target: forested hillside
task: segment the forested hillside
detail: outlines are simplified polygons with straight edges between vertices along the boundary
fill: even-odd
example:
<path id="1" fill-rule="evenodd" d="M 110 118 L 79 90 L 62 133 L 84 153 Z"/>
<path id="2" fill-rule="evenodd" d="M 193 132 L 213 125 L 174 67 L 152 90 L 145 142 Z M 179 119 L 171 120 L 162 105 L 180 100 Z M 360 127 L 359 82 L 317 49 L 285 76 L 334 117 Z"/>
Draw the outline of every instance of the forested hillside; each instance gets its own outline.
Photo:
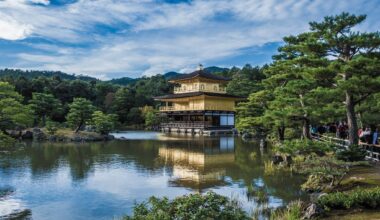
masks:
<path id="1" fill-rule="evenodd" d="M 61 79 L 73 80 L 78 79 L 86 81 L 97 80 L 96 78 L 84 75 L 67 74 L 60 71 L 46 71 L 30 70 L 10 69 L 0 69 L 0 78 L 5 78 L 9 77 L 16 78 L 21 77 L 25 77 L 30 79 L 42 76 L 47 77 L 59 76 Z"/>
<path id="2" fill-rule="evenodd" d="M 13 86 L 15 91 L 21 95 L 20 103 L 31 107 L 34 112 L 34 124 L 44 124 L 46 120 L 50 120 L 58 122 L 65 122 L 70 109 L 69 106 L 75 98 L 83 98 L 90 101 L 95 108 L 107 114 L 116 114 L 118 119 L 119 124 L 128 125 L 145 124 L 145 111 L 148 109 L 152 110 L 157 108 L 158 103 L 154 101 L 153 97 L 163 95 L 172 92 L 172 86 L 168 82 L 169 79 L 179 74 L 174 72 L 148 77 L 143 77 L 135 79 L 129 78 L 124 78 L 107 81 L 102 81 L 91 77 L 71 75 L 60 72 L 42 71 L 29 71 L 5 69 L 0 71 L 0 81 L 6 82 Z M 247 65 L 241 69 L 236 67 L 230 69 L 214 67 L 204 69 L 210 73 L 227 76 L 233 79 L 227 86 L 228 93 L 245 96 L 259 89 L 258 83 L 264 76 L 260 67 L 254 67 Z M 214 72 L 218 70 L 223 72 Z M 151 108 L 142 108 L 146 106 Z"/>

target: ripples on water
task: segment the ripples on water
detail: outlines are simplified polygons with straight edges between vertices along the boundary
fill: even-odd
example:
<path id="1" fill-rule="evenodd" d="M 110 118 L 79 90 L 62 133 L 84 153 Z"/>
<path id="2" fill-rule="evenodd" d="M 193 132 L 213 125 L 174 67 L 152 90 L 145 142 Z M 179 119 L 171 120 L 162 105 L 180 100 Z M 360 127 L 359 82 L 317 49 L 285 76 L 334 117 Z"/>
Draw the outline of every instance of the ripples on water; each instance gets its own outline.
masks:
<path id="1" fill-rule="evenodd" d="M 105 143 L 76 144 L 28 143 L 24 148 L 7 155 L 0 155 L 0 187 L 10 187 L 14 188 L 14 194 L 8 199 L 0 200 L 0 215 L 16 204 L 31 210 L 33 219 L 108 219 L 130 213 L 135 202 L 141 202 L 152 196 L 166 196 L 170 198 L 193 192 L 203 192 L 211 190 L 224 195 L 238 199 L 247 211 L 252 212 L 255 208 L 276 207 L 287 204 L 291 200 L 305 197 L 298 188 L 303 181 L 303 177 L 291 175 L 287 173 L 270 176 L 264 176 L 264 161 L 271 159 L 271 148 L 260 148 L 258 143 L 252 142 L 243 142 L 240 138 L 228 137 L 176 136 L 153 132 L 128 132 L 114 134 L 118 138 L 126 137 L 126 140 L 117 140 Z M 259 199 L 258 192 L 268 194 L 268 199 L 263 201 Z"/>

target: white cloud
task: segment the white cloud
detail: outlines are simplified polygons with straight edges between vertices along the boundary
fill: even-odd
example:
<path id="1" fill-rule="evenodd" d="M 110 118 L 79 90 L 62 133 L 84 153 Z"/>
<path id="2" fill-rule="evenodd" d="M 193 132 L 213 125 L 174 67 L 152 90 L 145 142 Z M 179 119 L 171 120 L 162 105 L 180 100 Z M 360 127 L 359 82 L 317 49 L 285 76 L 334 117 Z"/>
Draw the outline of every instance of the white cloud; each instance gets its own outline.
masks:
<path id="1" fill-rule="evenodd" d="M 49 0 L 27 0 L 27 2 L 30 1 L 29 2 L 37 4 L 49 5 L 50 3 L 50 1 Z"/>
<path id="2" fill-rule="evenodd" d="M 182 70 L 196 67 L 198 63 L 211 64 L 216 61 L 237 55 L 245 48 L 263 45 L 269 42 L 281 41 L 283 36 L 294 34 L 307 30 L 308 22 L 314 20 L 321 20 L 324 16 L 336 14 L 346 11 L 357 14 L 368 14 L 368 20 L 360 30 L 371 31 L 378 30 L 380 5 L 377 0 L 352 0 L 348 1 L 300 0 L 213 0 L 207 1 L 195 0 L 190 3 L 170 4 L 162 3 L 152 0 L 80 0 L 71 4 L 51 7 L 48 0 L 0 0 L 0 39 L 17 40 L 33 36 L 57 43 L 34 43 L 32 46 L 37 52 L 20 53 L 15 67 L 60 70 L 72 73 L 82 73 L 100 77 L 114 75 L 137 76 L 141 74 L 149 75 L 172 70 Z M 48 6 L 28 4 L 32 2 L 43 4 Z M 226 62 L 226 67 L 235 64 Z M 100 32 L 99 27 L 106 29 Z"/>
<path id="3" fill-rule="evenodd" d="M 0 23 L 0 38 L 8 40 L 16 40 L 23 39 L 29 35 L 32 31 L 32 26 L 27 24 L 23 24 L 14 19 L 13 18 L 3 14 L 0 11 L 0 18 L 1 16 Z"/>

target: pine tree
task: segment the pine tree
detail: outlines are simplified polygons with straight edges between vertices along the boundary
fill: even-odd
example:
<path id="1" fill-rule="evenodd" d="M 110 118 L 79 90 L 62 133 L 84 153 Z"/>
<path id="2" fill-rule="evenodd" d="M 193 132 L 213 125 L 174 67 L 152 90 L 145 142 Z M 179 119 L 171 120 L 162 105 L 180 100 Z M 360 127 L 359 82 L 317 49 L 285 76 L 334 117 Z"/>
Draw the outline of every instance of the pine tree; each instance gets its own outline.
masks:
<path id="1" fill-rule="evenodd" d="M 67 122 L 74 127 L 75 127 L 75 131 L 76 133 L 80 130 L 82 126 L 89 122 L 95 109 L 95 108 L 90 101 L 83 98 L 74 98 L 73 102 L 69 105 L 70 110 L 67 116 Z"/>
<path id="2" fill-rule="evenodd" d="M 337 85 L 335 89 L 340 95 L 338 96 L 344 104 L 349 130 L 349 144 L 358 144 L 358 130 L 356 106 L 361 102 L 365 100 L 372 95 L 380 91 L 380 32 L 366 33 L 356 32 L 351 29 L 363 22 L 366 18 L 365 14 L 357 16 L 346 13 L 339 14 L 341 15 L 325 17 L 322 22 L 310 22 L 311 32 L 307 33 L 306 37 L 302 43 L 306 44 L 308 48 L 308 53 L 319 56 L 323 59 L 329 58 L 330 63 L 326 69 L 332 70 L 336 75 L 335 81 Z"/>

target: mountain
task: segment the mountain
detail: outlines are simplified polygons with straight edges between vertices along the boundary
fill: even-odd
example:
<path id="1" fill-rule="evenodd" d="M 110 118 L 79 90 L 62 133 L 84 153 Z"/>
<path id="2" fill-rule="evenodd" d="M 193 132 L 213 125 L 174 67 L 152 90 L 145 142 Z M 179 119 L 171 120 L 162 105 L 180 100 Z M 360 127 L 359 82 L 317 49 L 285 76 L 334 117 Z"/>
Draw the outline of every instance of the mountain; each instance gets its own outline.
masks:
<path id="1" fill-rule="evenodd" d="M 86 81 L 97 81 L 98 79 L 89 76 L 81 75 L 70 74 L 64 73 L 60 71 L 44 71 L 30 70 L 10 69 L 3 69 L 1 70 L 0 71 L 0 78 L 12 77 L 13 78 L 24 77 L 30 79 L 42 76 L 47 77 L 53 77 L 57 76 L 65 80 L 74 80 L 78 79 Z"/>
<path id="2" fill-rule="evenodd" d="M 8 77 L 16 78 L 21 77 L 29 78 L 29 79 L 38 77 L 42 76 L 47 77 L 53 77 L 57 76 L 65 80 L 74 80 L 78 79 L 86 81 L 97 81 L 98 79 L 89 76 L 81 75 L 69 74 L 59 71 L 44 71 L 30 70 L 8 69 L 0 70 L 0 79 Z M 125 86 L 134 83 L 140 80 L 140 78 L 121 77 L 123 78 L 118 78 L 106 81 L 110 83 Z M 206 72 L 219 75 L 224 73 L 230 69 L 213 66 L 210 67 L 204 68 Z M 183 73 L 174 72 L 172 71 L 162 74 L 166 80 L 168 80 Z"/>
<path id="3" fill-rule="evenodd" d="M 163 75 L 165 78 L 166 79 L 168 80 L 180 74 L 181 74 L 181 73 L 170 71 L 172 72 L 168 72 Z"/>
<path id="4" fill-rule="evenodd" d="M 224 68 L 213 66 L 205 68 L 204 67 L 204 71 L 210 73 L 214 74 L 217 73 L 222 73 L 226 71 L 230 71 L 229 70 L 228 68 Z M 166 78 L 164 79 L 168 79 L 168 80 L 178 75 L 183 74 L 181 73 L 177 73 L 179 72 L 170 71 L 172 72 L 168 72 L 162 75 Z"/>
<path id="5" fill-rule="evenodd" d="M 135 82 L 139 80 L 141 78 L 133 78 L 127 77 L 123 77 L 121 78 L 114 79 L 107 81 L 105 81 L 113 84 L 114 84 L 126 86 L 127 85 Z"/>
<path id="6" fill-rule="evenodd" d="M 228 68 L 224 68 L 213 66 L 209 67 L 204 68 L 204 71 L 210 73 L 220 73 L 225 71 L 229 71 L 229 70 Z"/>

